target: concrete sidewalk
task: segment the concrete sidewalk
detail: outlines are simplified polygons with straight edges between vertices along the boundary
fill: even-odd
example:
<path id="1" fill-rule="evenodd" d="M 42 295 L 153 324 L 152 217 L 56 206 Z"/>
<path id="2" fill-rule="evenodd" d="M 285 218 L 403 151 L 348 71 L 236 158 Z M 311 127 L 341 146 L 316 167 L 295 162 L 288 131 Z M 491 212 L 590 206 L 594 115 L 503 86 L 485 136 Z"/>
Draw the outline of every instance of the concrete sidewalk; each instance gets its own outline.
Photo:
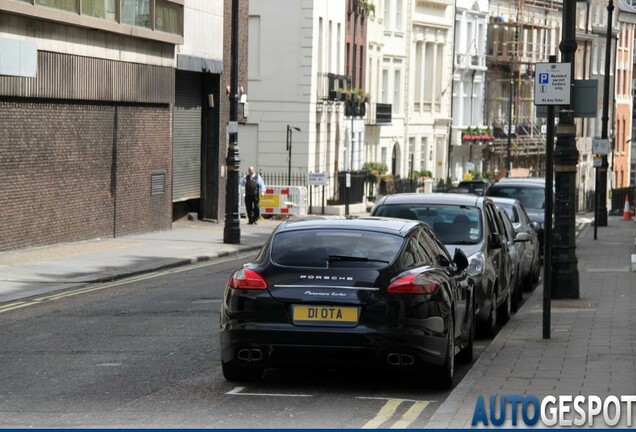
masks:
<path id="1" fill-rule="evenodd" d="M 173 223 L 173 230 L 163 231 L 105 239 L 98 239 L 4 252 L 0 252 L 0 303 L 6 302 L 97 282 L 112 280 L 141 273 L 202 261 L 221 256 L 259 249 L 271 232 L 281 221 L 263 220 L 257 225 L 248 225 L 241 220 L 241 244 L 223 244 L 224 224 L 185 220 Z"/>
<path id="2" fill-rule="evenodd" d="M 470 428 L 477 399 L 481 395 L 486 403 L 491 395 L 533 395 L 540 400 L 547 395 L 596 395 L 602 397 L 636 394 L 636 272 L 631 271 L 631 254 L 635 254 L 636 223 L 610 216 L 607 227 L 597 227 L 597 241 L 593 236 L 594 227 L 589 224 L 582 230 L 576 241 L 579 276 L 580 298 L 575 300 L 553 300 L 551 304 L 551 339 L 542 339 L 543 319 L 543 285 L 539 285 L 478 359 L 468 373 L 437 410 L 426 426 L 430 428 Z M 511 427 L 509 413 L 507 423 L 500 427 Z M 625 412 L 620 426 L 626 427 Z"/>

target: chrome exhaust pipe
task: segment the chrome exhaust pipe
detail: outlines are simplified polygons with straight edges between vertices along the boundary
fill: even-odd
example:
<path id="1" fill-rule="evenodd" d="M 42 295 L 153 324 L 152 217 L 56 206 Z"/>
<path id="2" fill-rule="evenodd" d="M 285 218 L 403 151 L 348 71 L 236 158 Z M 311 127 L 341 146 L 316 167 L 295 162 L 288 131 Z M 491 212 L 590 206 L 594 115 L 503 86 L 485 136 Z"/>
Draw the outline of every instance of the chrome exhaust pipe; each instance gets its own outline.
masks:
<path id="1" fill-rule="evenodd" d="M 247 361 L 249 362 L 251 357 L 249 349 L 242 349 L 238 351 L 237 355 L 238 359 L 243 361 Z"/>
<path id="2" fill-rule="evenodd" d="M 250 351 L 251 361 L 261 361 L 263 358 L 263 354 L 261 350 L 259 349 L 251 349 Z"/>
<path id="3" fill-rule="evenodd" d="M 408 354 L 392 353 L 387 354 L 387 364 L 394 366 L 411 366 L 415 364 L 415 359 L 412 355 Z"/>
<path id="4" fill-rule="evenodd" d="M 263 360 L 263 354 L 262 350 L 258 349 L 240 349 L 237 354 L 237 359 L 248 362 L 255 362 Z"/>
<path id="5" fill-rule="evenodd" d="M 402 366 L 410 366 L 414 364 L 415 362 L 414 358 L 412 355 L 406 354 L 401 354 L 400 357 L 400 362 Z"/>
<path id="6" fill-rule="evenodd" d="M 387 363 L 390 365 L 395 366 L 399 366 L 401 361 L 400 360 L 400 354 L 396 353 L 391 353 L 387 355 Z"/>

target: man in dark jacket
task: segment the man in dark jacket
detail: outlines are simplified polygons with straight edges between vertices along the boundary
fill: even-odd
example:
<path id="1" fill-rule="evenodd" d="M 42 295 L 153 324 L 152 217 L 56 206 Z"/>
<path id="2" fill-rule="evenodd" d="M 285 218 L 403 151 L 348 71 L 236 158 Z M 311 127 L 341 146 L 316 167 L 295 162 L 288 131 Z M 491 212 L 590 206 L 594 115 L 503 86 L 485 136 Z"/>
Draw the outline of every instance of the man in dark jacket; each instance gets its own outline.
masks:
<path id="1" fill-rule="evenodd" d="M 264 193 L 265 187 L 261 177 L 255 173 L 254 167 L 250 166 L 248 169 L 248 174 L 240 179 L 240 185 L 245 187 L 245 203 L 248 220 L 248 224 L 257 224 L 260 217 L 259 203 L 260 199 L 260 195 Z"/>

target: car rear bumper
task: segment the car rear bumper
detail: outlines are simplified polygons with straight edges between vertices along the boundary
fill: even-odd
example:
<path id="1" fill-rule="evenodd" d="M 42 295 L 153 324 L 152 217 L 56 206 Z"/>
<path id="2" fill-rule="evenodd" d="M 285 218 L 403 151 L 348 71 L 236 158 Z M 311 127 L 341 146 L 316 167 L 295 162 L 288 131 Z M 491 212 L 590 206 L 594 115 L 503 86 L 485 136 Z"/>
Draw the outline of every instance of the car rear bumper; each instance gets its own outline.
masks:
<path id="1" fill-rule="evenodd" d="M 291 325 L 241 324 L 229 321 L 220 332 L 220 339 L 223 363 L 237 362 L 245 366 L 268 367 L 311 365 L 346 365 L 376 367 L 382 366 L 395 367 L 425 364 L 441 365 L 445 360 L 447 340 L 446 332 L 435 333 L 408 326 L 392 329 L 385 328 L 377 329 L 360 326 L 353 328 L 302 327 Z"/>

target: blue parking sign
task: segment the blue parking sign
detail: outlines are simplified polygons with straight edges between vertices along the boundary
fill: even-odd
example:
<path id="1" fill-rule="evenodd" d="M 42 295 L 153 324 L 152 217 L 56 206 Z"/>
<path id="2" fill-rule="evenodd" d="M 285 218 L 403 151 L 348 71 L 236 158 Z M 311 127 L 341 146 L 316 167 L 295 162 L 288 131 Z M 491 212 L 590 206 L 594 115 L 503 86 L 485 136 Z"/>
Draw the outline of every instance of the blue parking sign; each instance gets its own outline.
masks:
<path id="1" fill-rule="evenodd" d="M 539 76 L 539 83 L 542 84 L 548 84 L 549 82 L 549 74 L 547 73 L 540 73 Z"/>

